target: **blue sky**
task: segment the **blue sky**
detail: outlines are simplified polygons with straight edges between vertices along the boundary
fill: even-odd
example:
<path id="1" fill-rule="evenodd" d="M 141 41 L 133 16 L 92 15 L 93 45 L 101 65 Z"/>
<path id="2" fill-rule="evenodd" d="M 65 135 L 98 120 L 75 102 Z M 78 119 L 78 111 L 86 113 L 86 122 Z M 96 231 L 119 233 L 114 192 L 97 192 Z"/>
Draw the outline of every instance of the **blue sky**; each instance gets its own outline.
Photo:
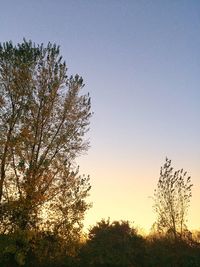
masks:
<path id="1" fill-rule="evenodd" d="M 200 144 L 199 140 L 200 132 L 200 74 L 200 55 L 199 51 L 200 43 L 200 1 L 171 0 L 167 1 L 157 0 L 152 1 L 104 0 L 60 0 L 56 1 L 48 0 L 37 0 L 33 1 L 18 0 L 1 3 L 0 16 L 0 42 L 11 40 L 15 43 L 21 42 L 24 37 L 38 43 L 55 42 L 61 46 L 61 52 L 69 68 L 69 75 L 77 73 L 83 76 L 86 85 L 84 91 L 90 92 L 94 114 L 91 124 L 91 129 L 88 135 L 91 141 L 91 147 L 88 154 L 77 160 L 82 172 L 90 174 L 92 187 L 90 199 L 93 203 L 93 208 L 88 212 L 85 225 L 92 224 L 96 221 L 109 216 L 113 219 L 129 219 L 144 228 L 149 229 L 154 220 L 151 197 L 158 179 L 160 166 L 164 163 L 165 157 L 170 157 L 175 168 L 183 168 L 191 174 L 194 185 L 189 221 L 192 228 L 200 227 L 200 215 L 198 206 L 200 189 Z"/>

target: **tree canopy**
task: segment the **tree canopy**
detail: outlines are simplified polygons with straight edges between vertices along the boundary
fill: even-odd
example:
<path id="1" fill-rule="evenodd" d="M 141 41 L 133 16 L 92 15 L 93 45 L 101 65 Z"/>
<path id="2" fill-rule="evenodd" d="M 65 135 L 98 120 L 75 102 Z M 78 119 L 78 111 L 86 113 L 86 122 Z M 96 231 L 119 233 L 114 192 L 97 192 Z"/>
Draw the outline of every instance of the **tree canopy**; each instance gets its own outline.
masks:
<path id="1" fill-rule="evenodd" d="M 83 248 L 81 252 L 82 266 L 90 266 L 107 267 L 105 266 L 113 267 L 117 267 L 136 266 L 140 267 L 144 266 L 145 258 L 145 245 L 144 240 L 142 236 L 138 235 L 136 229 L 130 226 L 130 223 L 127 221 L 115 221 L 111 223 L 110 220 L 102 220 L 96 224 L 96 226 L 92 227 L 89 232 L 88 239 L 86 244 Z"/>
<path id="2" fill-rule="evenodd" d="M 80 176 L 74 162 L 77 157 L 88 149 L 89 142 L 84 137 L 89 128 L 90 111 L 91 107 L 89 94 L 82 94 L 81 90 L 84 86 L 82 77 L 78 75 L 68 77 L 66 64 L 60 55 L 60 49 L 56 44 L 40 45 L 25 40 L 21 44 L 13 45 L 12 41 L 0 44 L 0 157 L 0 229 L 1 233 L 12 232 L 18 229 L 47 229 L 63 236 L 69 236 L 72 231 L 78 233 L 81 226 L 81 222 L 88 205 L 85 200 L 90 188 L 88 176 Z"/>

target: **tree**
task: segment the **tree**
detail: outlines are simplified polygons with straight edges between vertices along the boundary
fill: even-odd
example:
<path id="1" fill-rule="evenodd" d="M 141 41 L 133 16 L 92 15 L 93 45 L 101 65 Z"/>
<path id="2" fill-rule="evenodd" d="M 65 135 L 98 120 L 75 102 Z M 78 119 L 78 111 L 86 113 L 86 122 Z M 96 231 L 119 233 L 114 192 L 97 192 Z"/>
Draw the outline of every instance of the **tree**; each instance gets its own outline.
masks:
<path id="1" fill-rule="evenodd" d="M 84 201 L 90 189 L 89 178 L 78 175 L 78 169 L 74 164 L 76 157 L 88 149 L 88 141 L 83 138 L 88 130 L 91 113 L 90 96 L 79 93 L 84 85 L 82 77 L 77 75 L 69 77 L 66 75 L 67 69 L 66 64 L 60 55 L 59 47 L 54 44 L 49 43 L 45 48 L 43 44 L 37 45 L 25 40 L 20 44 L 15 46 L 10 42 L 0 44 L 0 128 L 1 132 L 0 141 L 0 229 L 2 233 L 12 232 L 18 229 L 24 230 L 31 229 L 47 229 L 63 236 L 69 236 L 73 233 L 79 233 L 85 210 L 90 206 Z"/>
<path id="2" fill-rule="evenodd" d="M 167 159 L 163 167 L 161 167 L 160 173 L 160 177 L 157 185 L 157 189 L 154 192 L 154 208 L 158 216 L 157 224 L 158 230 L 164 231 L 166 233 L 171 234 L 176 239 L 179 237 L 183 237 L 184 232 L 187 230 L 186 222 L 186 218 L 191 196 L 192 196 L 191 191 L 192 184 L 191 183 L 191 179 L 183 169 L 174 172 L 171 166 L 171 160 Z"/>
<path id="3" fill-rule="evenodd" d="M 145 266 L 145 243 L 143 238 L 137 234 L 136 230 L 130 226 L 129 222 L 125 221 L 115 221 L 110 223 L 109 219 L 108 221 L 102 220 L 95 226 L 90 229 L 87 242 L 83 247 L 81 251 L 80 255 L 82 266 L 108 267 L 112 267 L 141 266 L 139 267 Z"/>

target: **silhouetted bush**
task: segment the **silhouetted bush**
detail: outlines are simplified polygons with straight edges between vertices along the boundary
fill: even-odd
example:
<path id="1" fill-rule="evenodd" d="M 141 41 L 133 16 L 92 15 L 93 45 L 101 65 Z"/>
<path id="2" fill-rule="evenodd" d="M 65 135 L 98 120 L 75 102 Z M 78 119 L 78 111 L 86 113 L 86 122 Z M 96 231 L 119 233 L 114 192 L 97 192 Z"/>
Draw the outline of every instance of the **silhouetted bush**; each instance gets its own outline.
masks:
<path id="1" fill-rule="evenodd" d="M 146 253 L 145 248 L 145 241 L 142 237 L 138 235 L 135 229 L 131 227 L 129 223 L 124 221 L 120 222 L 116 221 L 112 223 L 108 220 L 103 220 L 100 222 L 90 230 L 88 240 L 82 248 L 80 254 L 80 258 L 81 266 L 102 267 L 125 267 L 129 266 L 140 267 L 145 266 Z"/>
<path id="2" fill-rule="evenodd" d="M 64 240 L 50 233 L 42 232 L 36 233 L 29 231 L 20 231 L 15 233 L 7 235 L 0 235 L 0 267 L 16 267 L 20 266 L 29 267 L 67 267 L 72 267 L 76 265 L 76 260 L 74 252 L 74 244 L 72 244 L 72 249 L 69 249 L 69 244 Z M 79 243 L 76 247 L 78 248 Z"/>
<path id="3" fill-rule="evenodd" d="M 148 259 L 149 267 L 154 267 L 158 266 L 167 267 L 199 267 L 200 265 L 200 247 L 198 244 L 188 240 L 179 239 L 175 241 L 175 240 L 168 237 L 155 237 L 155 236 L 148 239 L 147 242 Z"/>
<path id="4" fill-rule="evenodd" d="M 83 242 L 72 241 L 70 243 L 58 236 L 50 232 L 17 231 L 16 233 L 0 235 L 0 267 L 91 267 L 200 267 L 200 244 L 197 239 L 188 238 L 175 240 L 171 235 L 162 236 L 154 234 L 145 238 L 139 235 L 136 230 L 130 226 L 129 222 L 123 221 L 119 221 L 112 222 L 103 220 L 90 229 L 87 239 Z"/>

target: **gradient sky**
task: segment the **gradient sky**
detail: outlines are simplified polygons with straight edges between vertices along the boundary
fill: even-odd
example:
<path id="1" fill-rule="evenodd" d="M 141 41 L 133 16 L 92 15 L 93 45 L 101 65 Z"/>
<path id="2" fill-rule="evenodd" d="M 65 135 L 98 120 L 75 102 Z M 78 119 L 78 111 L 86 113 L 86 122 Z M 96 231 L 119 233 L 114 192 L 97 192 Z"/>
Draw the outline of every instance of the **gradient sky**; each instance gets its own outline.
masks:
<path id="1" fill-rule="evenodd" d="M 190 0 L 139 0 L 56 0 L 14 0 L 12 1 L 1 1 L 0 16 L 0 42 L 6 41 L 21 42 L 24 37 L 38 43 L 55 42 L 61 46 L 61 53 L 66 61 L 69 68 L 69 75 L 77 73 L 83 76 L 86 85 L 84 91 L 89 92 L 92 98 L 92 108 L 94 113 L 91 123 L 91 129 L 88 135 L 91 141 L 91 147 L 87 154 L 77 160 L 82 173 L 90 174 L 92 187 L 90 199 L 93 203 L 93 208 L 88 211 L 85 222 L 85 228 L 101 219 L 110 217 L 112 221 L 123 219 L 133 221 L 135 225 L 148 231 L 156 218 L 152 208 L 153 202 L 151 198 L 159 177 L 160 166 L 164 163 L 166 155 L 172 160 L 172 164 L 176 169 L 183 168 L 192 176 L 192 181 L 194 185 L 188 223 L 191 229 L 200 229 L 200 138 L 200 1 Z"/>

